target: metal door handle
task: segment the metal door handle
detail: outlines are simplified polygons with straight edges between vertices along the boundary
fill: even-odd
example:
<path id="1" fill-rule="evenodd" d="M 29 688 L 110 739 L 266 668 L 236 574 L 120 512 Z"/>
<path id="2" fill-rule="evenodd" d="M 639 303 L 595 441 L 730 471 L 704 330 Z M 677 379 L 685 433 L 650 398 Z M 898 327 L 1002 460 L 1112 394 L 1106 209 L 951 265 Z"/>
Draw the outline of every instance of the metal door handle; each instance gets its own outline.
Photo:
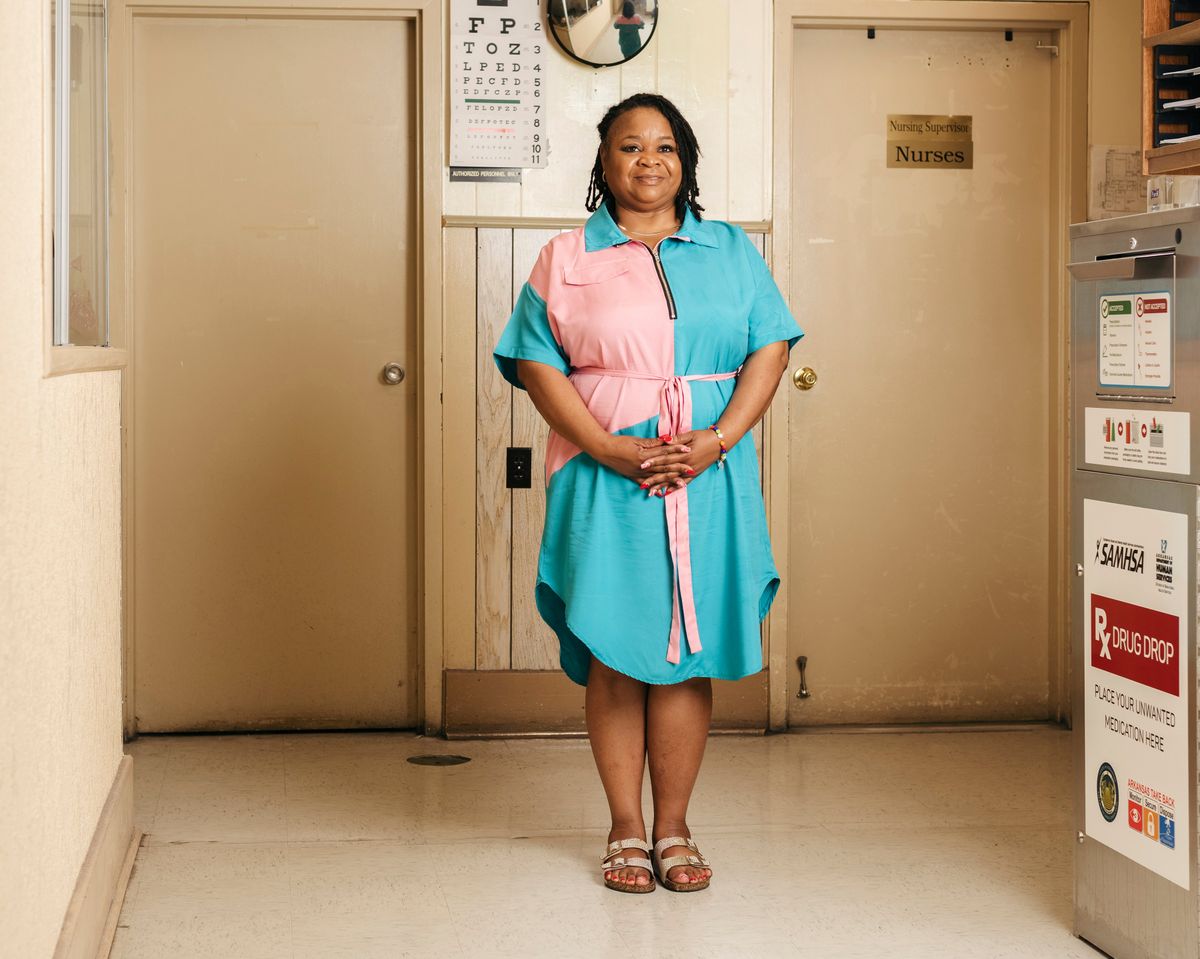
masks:
<path id="1" fill-rule="evenodd" d="M 400 383 L 404 380 L 406 374 L 404 368 L 399 364 L 394 362 L 386 364 L 382 371 L 382 378 L 385 383 L 389 385 L 396 385 Z"/>
<path id="2" fill-rule="evenodd" d="M 797 389 L 806 391 L 812 388 L 817 382 L 817 375 L 814 370 L 808 367 L 802 367 L 794 372 L 792 378 L 793 382 Z"/>

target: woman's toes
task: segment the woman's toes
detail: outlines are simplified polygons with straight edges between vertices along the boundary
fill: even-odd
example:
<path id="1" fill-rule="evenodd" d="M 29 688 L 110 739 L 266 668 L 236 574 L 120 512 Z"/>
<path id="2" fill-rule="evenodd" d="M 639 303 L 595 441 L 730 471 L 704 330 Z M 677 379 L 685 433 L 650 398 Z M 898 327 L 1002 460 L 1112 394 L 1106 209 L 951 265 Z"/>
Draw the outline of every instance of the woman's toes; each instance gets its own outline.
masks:
<path id="1" fill-rule="evenodd" d="M 648 884 L 648 879 L 644 873 L 639 873 L 634 880 L 636 885 L 640 886 L 644 886 Z"/>

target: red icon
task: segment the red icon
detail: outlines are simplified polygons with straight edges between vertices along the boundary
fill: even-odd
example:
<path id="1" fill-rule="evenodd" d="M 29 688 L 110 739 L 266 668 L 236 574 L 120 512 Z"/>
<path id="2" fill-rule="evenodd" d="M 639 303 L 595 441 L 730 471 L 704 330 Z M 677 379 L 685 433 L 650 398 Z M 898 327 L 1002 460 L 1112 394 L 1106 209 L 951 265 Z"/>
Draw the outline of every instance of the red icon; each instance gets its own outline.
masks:
<path id="1" fill-rule="evenodd" d="M 1148 434 L 1148 428 L 1146 424 L 1141 424 L 1141 434 L 1143 438 L 1146 438 Z"/>
<path id="2" fill-rule="evenodd" d="M 1128 809 L 1128 822 L 1130 827 L 1139 832 L 1143 831 L 1143 805 L 1130 801 Z"/>

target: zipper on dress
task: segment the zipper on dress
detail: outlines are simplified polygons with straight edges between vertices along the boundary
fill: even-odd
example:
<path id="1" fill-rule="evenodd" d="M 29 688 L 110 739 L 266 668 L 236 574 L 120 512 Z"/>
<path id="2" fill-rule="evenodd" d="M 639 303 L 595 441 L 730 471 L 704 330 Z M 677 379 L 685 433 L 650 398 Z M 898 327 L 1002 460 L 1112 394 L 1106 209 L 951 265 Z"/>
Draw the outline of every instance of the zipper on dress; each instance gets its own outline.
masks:
<path id="1" fill-rule="evenodd" d="M 676 306 L 657 248 L 650 248 L 646 243 L 641 243 L 651 254 L 654 260 L 656 269 L 664 294 L 667 304 L 670 320 L 677 320 Z"/>

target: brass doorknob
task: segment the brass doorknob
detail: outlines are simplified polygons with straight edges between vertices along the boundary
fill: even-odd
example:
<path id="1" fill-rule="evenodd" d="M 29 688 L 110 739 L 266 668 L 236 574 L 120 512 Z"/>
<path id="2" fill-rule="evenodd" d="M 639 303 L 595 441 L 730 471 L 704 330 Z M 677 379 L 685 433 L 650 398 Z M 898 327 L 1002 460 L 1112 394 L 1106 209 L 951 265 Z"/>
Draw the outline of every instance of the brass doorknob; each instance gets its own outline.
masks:
<path id="1" fill-rule="evenodd" d="M 796 388 L 805 391 L 810 389 L 817 383 L 817 375 L 814 370 L 808 367 L 802 367 L 794 372 L 792 379 Z"/>

